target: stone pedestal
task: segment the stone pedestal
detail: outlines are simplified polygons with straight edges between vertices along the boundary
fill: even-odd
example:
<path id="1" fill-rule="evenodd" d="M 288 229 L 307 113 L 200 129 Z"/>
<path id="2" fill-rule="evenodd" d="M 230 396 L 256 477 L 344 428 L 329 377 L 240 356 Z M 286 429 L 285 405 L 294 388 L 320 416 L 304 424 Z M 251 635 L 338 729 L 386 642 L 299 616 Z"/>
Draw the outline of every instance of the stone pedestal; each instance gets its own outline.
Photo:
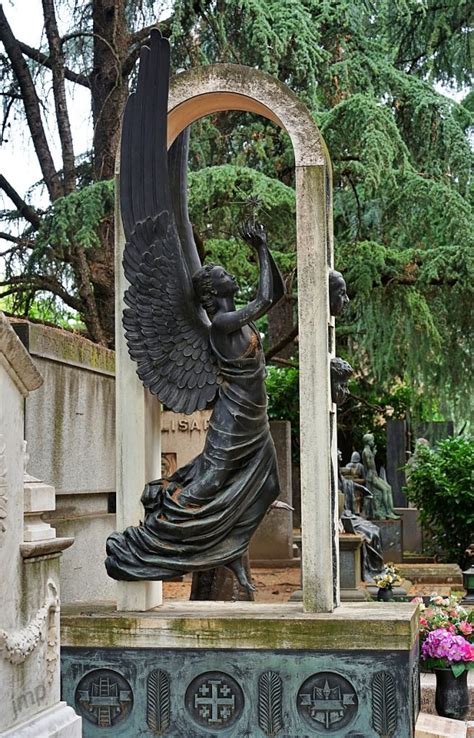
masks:
<path id="1" fill-rule="evenodd" d="M 268 605 L 237 603 L 175 602 L 145 614 L 106 612 L 65 612 L 61 623 L 63 698 L 83 716 L 84 738 L 100 738 L 108 727 L 115 738 L 162 735 L 179 736 L 221 736 L 233 738 L 280 735 L 293 738 L 330 734 L 338 737 L 380 738 L 379 726 L 389 726 L 391 738 L 412 738 L 418 709 L 418 665 L 417 608 L 414 604 L 344 603 L 331 614 L 304 614 L 302 604 Z M 97 698 L 99 687 L 103 698 Z"/>
<path id="2" fill-rule="evenodd" d="M 59 702 L 58 704 L 37 714 L 34 718 L 19 724 L 7 732 L 0 733 L 1 738 L 82 738 L 82 719 L 75 713 L 73 709 L 63 702 Z"/>
<path id="3" fill-rule="evenodd" d="M 395 513 L 401 516 L 403 527 L 403 551 L 411 553 L 421 553 L 423 549 L 422 544 L 422 535 L 421 526 L 419 520 L 419 512 L 417 508 L 399 507 L 395 509 Z"/>
<path id="4" fill-rule="evenodd" d="M 41 481 L 26 474 L 24 484 L 24 534 L 23 538 L 24 542 L 34 542 L 44 540 L 48 540 L 56 538 L 56 531 L 50 524 L 42 519 L 43 514 L 51 511 L 55 509 L 55 490 L 53 486 L 45 484 Z"/>
<path id="5" fill-rule="evenodd" d="M 386 562 L 401 563 L 403 560 L 403 519 L 396 520 L 387 519 L 385 520 L 374 520 L 375 524 L 380 528 L 380 533 L 384 559 L 385 564 Z"/>
<path id="6" fill-rule="evenodd" d="M 356 534 L 339 534 L 339 549 L 341 600 L 342 602 L 361 601 L 367 600 L 368 596 L 365 589 L 361 584 L 361 551 L 364 538 Z"/>
<path id="7" fill-rule="evenodd" d="M 429 715 L 425 713 L 420 713 L 416 725 L 415 738 L 471 738 L 473 734 L 468 728 L 467 722 L 441 717 L 437 715 Z"/>

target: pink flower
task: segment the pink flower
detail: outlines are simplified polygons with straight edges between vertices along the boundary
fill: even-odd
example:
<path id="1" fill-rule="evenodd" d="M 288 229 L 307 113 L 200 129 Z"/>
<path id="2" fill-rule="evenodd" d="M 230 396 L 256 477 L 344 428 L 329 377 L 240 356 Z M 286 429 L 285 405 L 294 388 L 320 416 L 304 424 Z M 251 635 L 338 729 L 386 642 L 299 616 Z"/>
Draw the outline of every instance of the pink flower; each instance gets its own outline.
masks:
<path id="1" fill-rule="evenodd" d="M 472 633 L 473 629 L 472 625 L 468 622 L 466 621 L 462 621 L 458 624 L 458 628 L 464 636 L 465 635 L 469 635 Z"/>
<path id="2" fill-rule="evenodd" d="M 429 633 L 422 645 L 422 657 L 426 660 L 431 658 L 436 659 L 445 659 L 448 663 L 459 662 L 466 662 L 474 660 L 474 647 L 462 636 L 454 635 L 446 629 L 440 628 Z"/>

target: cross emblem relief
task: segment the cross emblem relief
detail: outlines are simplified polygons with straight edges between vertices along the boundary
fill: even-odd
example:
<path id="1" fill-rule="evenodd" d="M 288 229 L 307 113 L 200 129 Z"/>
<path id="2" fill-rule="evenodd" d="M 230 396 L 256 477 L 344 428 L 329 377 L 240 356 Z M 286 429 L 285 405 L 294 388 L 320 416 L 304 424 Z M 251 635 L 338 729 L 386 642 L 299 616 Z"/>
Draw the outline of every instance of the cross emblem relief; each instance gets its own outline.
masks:
<path id="1" fill-rule="evenodd" d="M 226 729 L 236 721 L 242 712 L 243 704 L 243 693 L 237 682 L 228 675 L 221 672 L 207 672 L 193 680 L 186 691 L 186 705 L 194 720 L 202 726 L 206 726 L 215 730 Z"/>
<path id="2" fill-rule="evenodd" d="M 202 694 L 207 694 L 211 691 L 211 697 L 195 696 L 194 702 L 200 713 L 201 717 L 208 717 L 208 723 L 221 723 L 229 719 L 235 706 L 235 696 L 228 697 L 231 691 L 227 684 L 219 680 L 209 680 L 210 690 L 207 685 L 203 685 L 198 691 Z"/>

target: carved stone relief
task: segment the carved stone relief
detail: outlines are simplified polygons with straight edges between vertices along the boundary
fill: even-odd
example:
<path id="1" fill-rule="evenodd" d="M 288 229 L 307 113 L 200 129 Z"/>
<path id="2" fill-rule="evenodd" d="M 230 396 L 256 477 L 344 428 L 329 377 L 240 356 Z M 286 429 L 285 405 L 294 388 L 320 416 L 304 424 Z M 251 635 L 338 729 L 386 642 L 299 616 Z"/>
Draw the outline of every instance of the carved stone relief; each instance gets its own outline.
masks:
<path id="1" fill-rule="evenodd" d="M 90 672 L 83 677 L 77 686 L 75 698 L 76 710 L 88 721 L 101 728 L 110 728 L 128 717 L 133 707 L 133 694 L 130 684 L 122 675 L 115 671 L 107 669 L 97 669 Z"/>
<path id="2" fill-rule="evenodd" d="M 194 722 L 200 726 L 213 731 L 226 730 L 237 722 L 242 713 L 244 702 L 243 692 L 235 680 L 227 674 L 220 672 L 207 672 L 195 678 L 188 687 L 185 698 L 186 707 Z"/>
<path id="3" fill-rule="evenodd" d="M 324 734 L 329 734 L 340 730 L 351 722 L 355 718 L 358 708 L 358 700 L 354 689 L 350 682 L 337 673 L 329 672 L 320 672 L 312 676 L 305 681 L 298 692 L 297 702 L 298 710 L 301 716 L 312 729 Z"/>
<path id="4" fill-rule="evenodd" d="M 50 683 L 54 675 L 59 650 L 58 645 L 58 631 L 57 616 L 59 612 L 59 600 L 57 588 L 53 581 L 49 580 L 47 586 L 47 596 L 44 604 L 36 613 L 27 626 L 12 632 L 0 629 L 0 650 L 8 661 L 13 664 L 21 664 L 33 652 L 41 641 L 46 637 L 47 641 L 46 655 L 48 680 Z"/>
<path id="5" fill-rule="evenodd" d="M 381 671 L 376 673 L 372 680 L 372 724 L 375 731 L 383 738 L 390 738 L 395 732 L 397 725 L 397 693 L 395 680 L 391 673 L 387 671 Z"/>
<path id="6" fill-rule="evenodd" d="M 258 722 L 259 726 L 266 736 L 272 737 L 277 735 L 283 727 L 283 711 L 282 707 L 283 693 L 283 681 L 279 674 L 273 671 L 266 671 L 259 677 L 258 684 Z"/>
<path id="7" fill-rule="evenodd" d="M 162 670 L 154 670 L 148 675 L 147 682 L 147 715 L 146 719 L 148 727 L 156 735 L 162 735 L 170 726 L 171 719 L 170 678 L 168 673 Z"/>

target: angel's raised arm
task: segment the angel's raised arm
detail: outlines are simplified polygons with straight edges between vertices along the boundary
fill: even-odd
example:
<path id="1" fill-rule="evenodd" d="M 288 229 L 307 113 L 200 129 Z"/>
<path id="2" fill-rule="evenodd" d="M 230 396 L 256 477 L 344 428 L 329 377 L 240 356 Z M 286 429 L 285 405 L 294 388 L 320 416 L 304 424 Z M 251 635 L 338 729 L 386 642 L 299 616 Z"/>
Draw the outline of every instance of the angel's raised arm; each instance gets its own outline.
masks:
<path id="1" fill-rule="evenodd" d="M 259 263 L 259 282 L 256 298 L 245 307 L 238 310 L 218 312 L 214 317 L 212 322 L 215 327 L 227 333 L 235 331 L 264 315 L 284 294 L 284 284 L 278 269 L 268 249 L 265 231 L 261 225 L 246 224 L 241 231 L 242 236 L 256 251 Z"/>

